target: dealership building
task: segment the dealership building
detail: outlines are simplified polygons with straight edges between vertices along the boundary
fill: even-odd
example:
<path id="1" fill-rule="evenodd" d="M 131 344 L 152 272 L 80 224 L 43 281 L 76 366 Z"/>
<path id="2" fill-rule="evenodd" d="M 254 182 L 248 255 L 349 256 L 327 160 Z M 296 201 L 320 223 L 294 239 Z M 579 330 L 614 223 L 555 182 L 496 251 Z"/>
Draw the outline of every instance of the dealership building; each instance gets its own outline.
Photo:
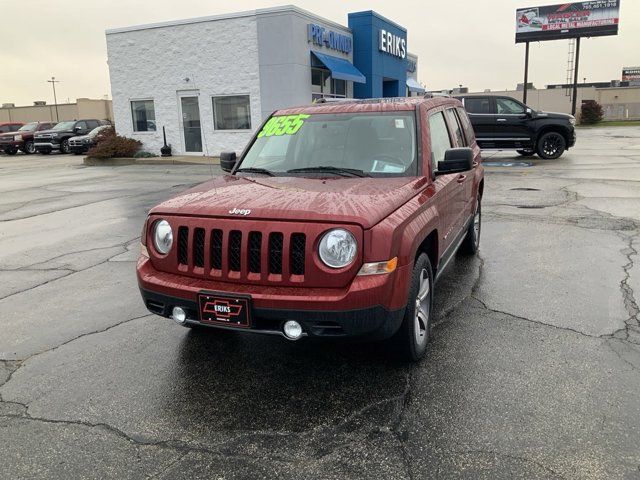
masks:
<path id="1" fill-rule="evenodd" d="M 373 11 L 349 13 L 347 27 L 317 16 L 292 5 L 245 12 L 108 30 L 106 33 L 115 122 L 118 133 L 141 141 L 147 151 L 158 152 L 163 144 L 163 127 L 174 154 L 216 155 L 225 150 L 240 152 L 266 117 L 278 108 L 307 104 L 322 98 L 366 98 L 420 95 L 425 92 L 417 80 L 417 57 L 408 52 L 407 29 Z"/>

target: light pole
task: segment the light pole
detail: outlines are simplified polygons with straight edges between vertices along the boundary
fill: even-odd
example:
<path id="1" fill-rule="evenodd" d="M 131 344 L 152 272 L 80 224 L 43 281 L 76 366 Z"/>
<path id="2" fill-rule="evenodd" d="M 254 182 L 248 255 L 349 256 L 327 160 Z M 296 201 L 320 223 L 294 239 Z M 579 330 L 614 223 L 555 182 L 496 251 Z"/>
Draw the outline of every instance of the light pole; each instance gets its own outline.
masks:
<path id="1" fill-rule="evenodd" d="M 56 121 L 59 122 L 59 117 L 57 101 L 55 86 L 55 83 L 59 83 L 59 81 L 55 80 L 55 76 L 54 78 L 52 75 L 51 80 L 47 80 L 47 82 L 52 84 L 53 91 L 54 97 L 54 101 L 56 113 Z"/>

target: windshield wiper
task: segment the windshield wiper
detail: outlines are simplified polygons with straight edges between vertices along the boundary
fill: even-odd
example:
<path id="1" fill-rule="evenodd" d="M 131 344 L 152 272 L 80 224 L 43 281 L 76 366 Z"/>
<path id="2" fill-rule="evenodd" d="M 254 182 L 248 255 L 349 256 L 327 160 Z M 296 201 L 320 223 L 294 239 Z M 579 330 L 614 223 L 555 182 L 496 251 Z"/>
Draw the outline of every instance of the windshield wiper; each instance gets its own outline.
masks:
<path id="1" fill-rule="evenodd" d="M 370 176 L 362 170 L 330 166 L 318 166 L 314 167 L 308 167 L 292 169 L 287 171 L 287 173 L 303 173 L 324 172 L 328 172 L 337 174 L 341 174 L 345 176 L 368 177 L 366 176 Z"/>
<path id="2" fill-rule="evenodd" d="M 248 168 L 240 168 L 236 170 L 236 173 L 240 172 L 253 173 L 259 173 L 264 174 L 270 176 L 275 176 L 275 175 L 272 171 L 262 168 L 250 167 L 246 167 Z"/>

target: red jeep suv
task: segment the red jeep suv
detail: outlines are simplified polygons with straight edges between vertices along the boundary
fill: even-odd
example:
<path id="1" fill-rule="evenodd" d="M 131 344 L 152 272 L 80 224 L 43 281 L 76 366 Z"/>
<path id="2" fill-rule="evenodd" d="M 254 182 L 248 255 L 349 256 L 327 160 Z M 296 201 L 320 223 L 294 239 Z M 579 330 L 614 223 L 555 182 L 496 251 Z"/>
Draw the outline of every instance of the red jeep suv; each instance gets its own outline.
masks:
<path id="1" fill-rule="evenodd" d="M 278 110 L 263 124 L 238 160 L 234 152 L 221 154 L 221 168 L 230 173 L 197 186 L 151 209 L 141 236 L 142 252 L 137 265 L 139 287 L 148 310 L 188 327 L 216 327 L 248 332 L 281 335 L 291 340 L 307 337 L 389 339 L 406 360 L 418 360 L 425 352 L 430 333 L 434 284 L 458 249 L 472 255 L 478 250 L 484 177 L 480 154 L 467 114 L 459 101 L 449 98 L 399 98 L 348 101 Z"/>

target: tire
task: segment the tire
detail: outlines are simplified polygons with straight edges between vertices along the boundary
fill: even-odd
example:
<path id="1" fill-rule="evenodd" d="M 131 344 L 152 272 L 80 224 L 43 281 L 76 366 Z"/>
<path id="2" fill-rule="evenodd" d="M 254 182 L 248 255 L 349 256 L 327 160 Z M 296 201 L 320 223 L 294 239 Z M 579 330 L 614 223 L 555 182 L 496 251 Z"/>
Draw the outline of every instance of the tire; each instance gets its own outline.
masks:
<path id="1" fill-rule="evenodd" d="M 10 155 L 14 155 L 16 154 L 18 150 L 13 148 L 6 148 L 4 151 L 5 154 Z"/>
<path id="2" fill-rule="evenodd" d="M 539 156 L 544 159 L 557 159 L 563 154 L 566 148 L 566 140 L 559 132 L 547 132 L 538 139 L 536 151 Z"/>
<path id="3" fill-rule="evenodd" d="M 26 154 L 35 154 L 36 152 L 34 144 L 32 141 L 26 141 L 24 145 L 23 152 Z"/>
<path id="4" fill-rule="evenodd" d="M 521 156 L 526 157 L 530 157 L 534 156 L 536 152 L 534 150 L 524 149 L 516 150 L 516 152 Z"/>
<path id="5" fill-rule="evenodd" d="M 412 274 L 407 305 L 401 326 L 397 332 L 389 341 L 395 352 L 403 361 L 416 362 L 424 356 L 431 334 L 432 325 L 433 283 L 432 268 L 428 256 L 422 252 L 415 261 Z M 418 305 L 422 306 L 418 312 Z"/>
<path id="6" fill-rule="evenodd" d="M 480 198 L 478 197 L 474 214 L 473 220 L 469 226 L 465 237 L 460 247 L 460 252 L 466 255 L 475 255 L 479 249 L 481 229 L 481 205 Z"/>
<path id="7" fill-rule="evenodd" d="M 60 152 L 64 154 L 68 154 L 70 153 L 70 149 L 68 141 L 68 139 L 64 139 L 61 141 L 60 148 Z"/>

